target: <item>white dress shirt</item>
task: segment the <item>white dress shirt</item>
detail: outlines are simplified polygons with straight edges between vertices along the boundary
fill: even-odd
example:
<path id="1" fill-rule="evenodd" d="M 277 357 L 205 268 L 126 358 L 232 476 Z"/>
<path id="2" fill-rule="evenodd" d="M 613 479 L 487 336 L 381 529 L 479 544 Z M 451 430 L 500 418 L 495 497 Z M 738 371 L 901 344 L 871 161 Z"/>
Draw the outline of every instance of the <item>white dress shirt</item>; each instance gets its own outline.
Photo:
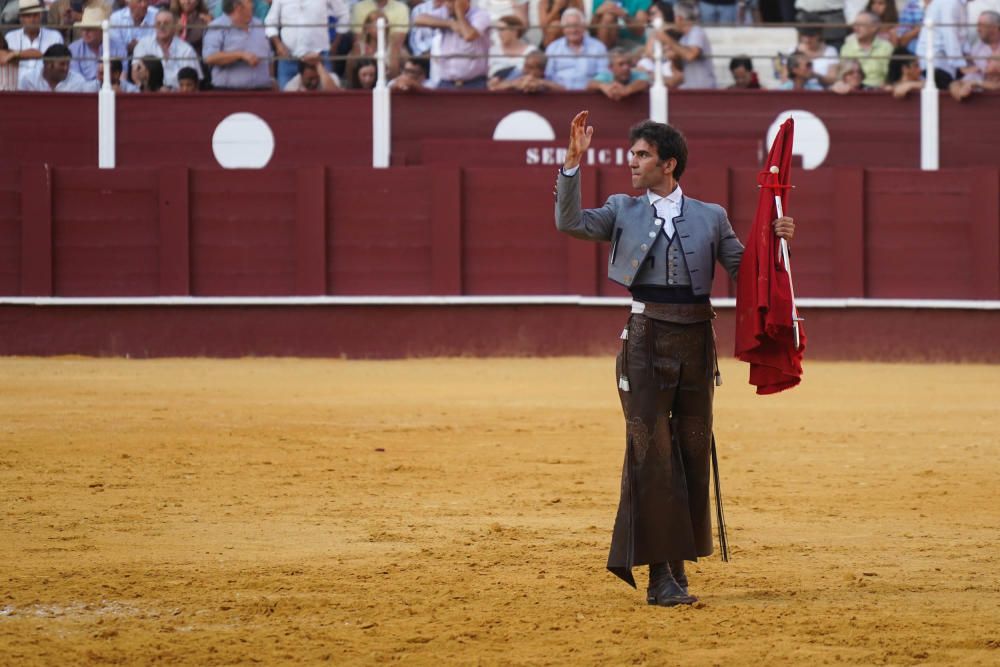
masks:
<path id="1" fill-rule="evenodd" d="M 680 215 L 683 194 L 679 182 L 674 190 L 665 197 L 656 194 L 650 190 L 647 190 L 647 196 L 648 200 L 655 210 L 656 216 L 664 220 L 663 231 L 668 239 L 673 237 L 674 233 L 674 229 L 673 218 Z"/>
<path id="2" fill-rule="evenodd" d="M 109 21 L 113 37 L 127 47 L 133 40 L 139 41 L 144 38 L 155 34 L 154 26 L 157 9 L 149 7 L 140 25 L 136 26 L 128 6 L 111 13 Z"/>
<path id="3" fill-rule="evenodd" d="M 133 58 L 141 58 L 145 56 L 153 56 L 160 59 L 164 70 L 164 86 L 171 89 L 176 89 L 178 85 L 177 75 L 182 68 L 187 67 L 193 68 L 198 72 L 199 80 L 204 78 L 196 51 L 185 41 L 175 36 L 169 46 L 168 53 L 164 53 L 154 34 L 139 41 L 134 50 Z"/>
<path id="4" fill-rule="evenodd" d="M 344 0 L 273 0 L 265 20 L 266 29 L 265 33 L 269 40 L 278 35 L 294 57 L 299 58 L 309 53 L 318 53 L 330 50 L 330 42 L 327 24 L 330 16 L 337 17 L 338 32 L 346 32 L 349 28 L 349 10 Z"/>
<path id="5" fill-rule="evenodd" d="M 49 84 L 43 77 L 41 71 L 21 77 L 19 81 L 18 90 L 25 91 L 54 92 L 97 92 L 97 81 L 88 81 L 81 75 L 71 70 L 65 79 L 53 88 Z"/>
<path id="6" fill-rule="evenodd" d="M 10 51 L 22 51 L 32 49 L 37 49 L 43 54 L 51 45 L 64 43 L 63 37 L 57 31 L 41 27 L 37 36 L 33 39 L 26 35 L 23 28 L 12 31 L 5 36 Z M 43 63 L 42 59 L 19 60 L 18 69 L 18 79 L 40 75 Z"/>

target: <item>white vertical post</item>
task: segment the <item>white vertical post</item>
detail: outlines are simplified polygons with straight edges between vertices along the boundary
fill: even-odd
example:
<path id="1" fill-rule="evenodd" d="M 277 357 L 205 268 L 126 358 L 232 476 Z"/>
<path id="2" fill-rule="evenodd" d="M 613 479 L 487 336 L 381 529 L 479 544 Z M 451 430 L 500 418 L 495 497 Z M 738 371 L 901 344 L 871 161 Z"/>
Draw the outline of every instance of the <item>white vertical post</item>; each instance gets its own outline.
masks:
<path id="1" fill-rule="evenodd" d="M 663 82 L 662 68 L 663 54 L 662 43 L 654 37 L 653 45 L 654 51 L 654 79 L 649 91 L 650 119 L 654 121 L 664 123 L 668 122 L 668 97 L 667 89 Z M 653 24 L 655 34 L 662 30 L 663 22 L 662 17 L 657 17 Z"/>
<path id="2" fill-rule="evenodd" d="M 98 94 L 99 151 L 98 160 L 100 169 L 112 169 L 116 167 L 115 106 L 115 93 L 111 86 L 110 36 L 108 20 L 103 20 L 101 25 L 103 33 L 102 43 L 103 51 L 102 58 L 104 74 L 102 86 Z"/>
<path id="3" fill-rule="evenodd" d="M 386 83 L 386 22 L 384 17 L 380 17 L 377 21 L 377 78 L 375 86 L 372 92 L 373 146 L 373 157 L 372 162 L 373 168 L 389 168 L 390 156 L 390 129 L 391 125 L 389 89 Z"/>
<path id="4" fill-rule="evenodd" d="M 935 52 L 934 37 L 934 26 L 932 20 L 926 19 L 923 28 L 926 47 L 925 70 L 925 84 L 921 92 L 921 170 L 938 170 L 939 166 L 939 92 L 936 87 L 935 80 L 935 69 L 934 56 Z"/>

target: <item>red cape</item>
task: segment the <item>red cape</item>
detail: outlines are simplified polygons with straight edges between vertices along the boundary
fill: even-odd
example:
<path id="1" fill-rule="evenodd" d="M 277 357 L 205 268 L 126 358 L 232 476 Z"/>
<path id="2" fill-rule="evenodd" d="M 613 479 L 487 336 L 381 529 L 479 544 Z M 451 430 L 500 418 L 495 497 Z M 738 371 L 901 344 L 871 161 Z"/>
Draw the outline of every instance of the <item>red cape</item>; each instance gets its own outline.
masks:
<path id="1" fill-rule="evenodd" d="M 782 125 L 774 141 L 761 177 L 761 187 L 756 215 L 739 270 L 736 309 L 735 353 L 738 358 L 750 363 L 749 382 L 756 386 L 758 394 L 772 394 L 795 386 L 801 381 L 803 356 L 806 340 L 804 329 L 799 321 L 800 347 L 795 349 L 793 326 L 793 305 L 791 280 L 782 262 L 778 238 L 774 235 L 771 222 L 778 217 L 774 200 L 776 192 L 781 194 L 783 208 L 786 204 L 790 180 L 793 122 L 790 117 Z M 768 171 L 774 164 L 780 169 L 776 176 Z"/>

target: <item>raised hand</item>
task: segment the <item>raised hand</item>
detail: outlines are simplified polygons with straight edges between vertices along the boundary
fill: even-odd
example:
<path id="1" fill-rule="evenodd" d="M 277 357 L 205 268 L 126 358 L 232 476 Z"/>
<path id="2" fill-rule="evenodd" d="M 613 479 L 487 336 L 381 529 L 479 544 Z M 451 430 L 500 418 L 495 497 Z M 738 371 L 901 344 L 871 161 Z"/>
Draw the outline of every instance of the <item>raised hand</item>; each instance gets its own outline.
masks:
<path id="1" fill-rule="evenodd" d="M 564 164 L 564 169 L 569 169 L 578 166 L 583 156 L 586 152 L 590 145 L 594 130 L 592 126 L 587 125 L 589 111 L 585 110 L 578 113 L 572 121 L 570 131 L 570 140 Z"/>

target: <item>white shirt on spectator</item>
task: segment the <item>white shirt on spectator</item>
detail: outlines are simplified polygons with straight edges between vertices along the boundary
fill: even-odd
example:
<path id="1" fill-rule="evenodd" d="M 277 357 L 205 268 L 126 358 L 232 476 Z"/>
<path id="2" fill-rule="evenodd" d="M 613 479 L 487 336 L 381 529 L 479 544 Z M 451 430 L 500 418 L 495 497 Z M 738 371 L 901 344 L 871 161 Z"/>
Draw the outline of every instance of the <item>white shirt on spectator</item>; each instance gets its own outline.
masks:
<path id="1" fill-rule="evenodd" d="M 62 35 L 57 31 L 41 27 L 36 38 L 32 39 L 26 35 L 23 28 L 12 31 L 5 36 L 9 49 L 13 51 L 22 51 L 32 49 L 36 49 L 43 53 L 52 45 L 64 43 Z M 19 60 L 18 71 L 18 79 L 41 72 L 43 63 L 42 59 Z"/>
<path id="2" fill-rule="evenodd" d="M 950 74 L 953 78 L 957 76 L 959 67 L 965 66 L 965 29 L 963 25 L 967 23 L 966 0 L 933 0 L 925 8 L 925 21 L 929 19 L 934 22 L 933 38 L 934 44 L 934 67 Z M 921 59 L 921 68 L 926 70 L 926 30 L 921 30 L 918 40 L 916 53 Z"/>
<path id="3" fill-rule="evenodd" d="M 837 49 L 830 45 L 826 45 L 821 56 L 816 57 L 811 60 L 814 73 L 818 76 L 822 77 L 834 73 L 839 64 L 839 53 Z M 787 55 L 794 53 L 799 50 L 794 47 Z"/>
<path id="4" fill-rule="evenodd" d="M 111 13 L 109 21 L 113 35 L 126 47 L 134 40 L 138 41 L 146 37 L 154 34 L 155 18 L 158 10 L 152 7 L 148 8 L 147 12 L 140 25 L 136 26 L 128 6 Z"/>
<path id="5" fill-rule="evenodd" d="M 141 58 L 145 56 L 153 56 L 160 59 L 164 70 L 164 86 L 173 89 L 178 87 L 177 76 L 181 68 L 188 67 L 194 68 L 198 72 L 199 80 L 204 78 L 196 51 L 185 41 L 175 36 L 169 46 L 168 53 L 164 53 L 154 34 L 141 40 L 136 46 L 133 53 L 133 58 Z"/>
<path id="6" fill-rule="evenodd" d="M 408 46 L 411 54 L 417 56 L 421 56 L 429 54 L 436 29 L 434 28 L 416 25 L 415 20 L 420 15 L 431 11 L 435 9 L 435 0 L 427 0 L 415 6 L 411 11 L 410 20 L 411 29 L 408 39 Z"/>
<path id="7" fill-rule="evenodd" d="M 299 58 L 309 53 L 329 52 L 330 42 L 327 24 L 329 15 L 337 18 L 338 32 L 345 32 L 349 30 L 350 15 L 347 3 L 342 0 L 273 0 L 265 20 L 266 28 L 265 32 L 268 39 L 279 36 L 292 55 Z"/>
<path id="8" fill-rule="evenodd" d="M 43 77 L 40 69 L 38 72 L 22 76 L 19 81 L 18 90 L 25 91 L 56 92 L 97 92 L 96 82 L 89 82 L 81 75 L 73 71 L 69 71 L 67 77 L 53 88 Z"/>

